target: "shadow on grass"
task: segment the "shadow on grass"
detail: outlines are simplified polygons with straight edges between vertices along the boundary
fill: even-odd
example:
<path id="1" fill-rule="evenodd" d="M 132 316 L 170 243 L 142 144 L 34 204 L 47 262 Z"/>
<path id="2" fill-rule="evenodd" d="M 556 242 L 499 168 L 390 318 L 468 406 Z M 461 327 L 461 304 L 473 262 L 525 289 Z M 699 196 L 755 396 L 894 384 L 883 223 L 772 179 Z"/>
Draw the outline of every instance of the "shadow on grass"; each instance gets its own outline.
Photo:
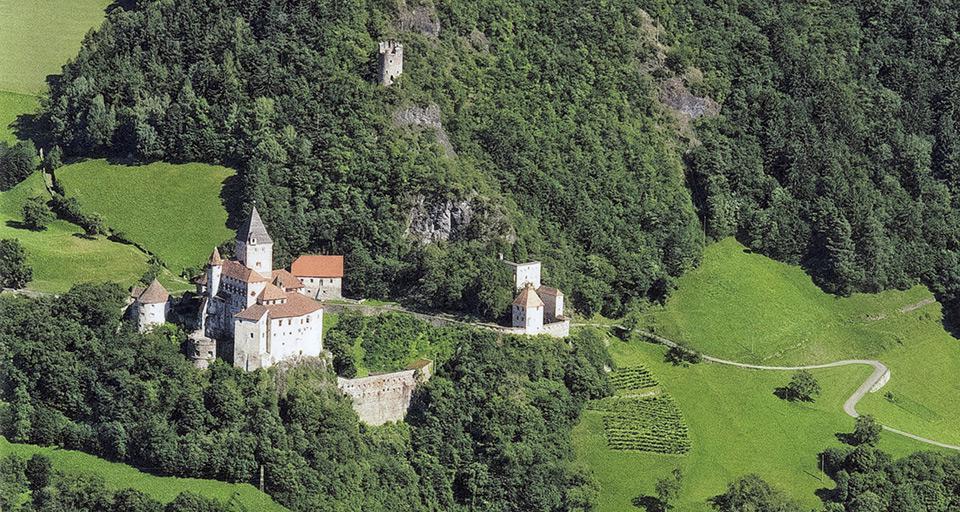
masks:
<path id="1" fill-rule="evenodd" d="M 243 220 L 241 217 L 243 214 L 243 198 L 242 183 L 238 174 L 233 174 L 224 181 L 220 193 L 220 198 L 228 216 L 226 224 L 229 229 L 234 230 L 238 229 Z"/>
<path id="2" fill-rule="evenodd" d="M 632 501 L 633 506 L 639 508 L 646 510 L 648 512 L 664 512 L 666 508 L 665 504 L 655 497 L 644 495 L 635 497 Z"/>
<path id="3" fill-rule="evenodd" d="M 14 229 L 25 230 L 35 232 L 39 232 L 47 230 L 46 226 L 38 228 L 30 226 L 21 221 L 11 220 L 5 221 L 5 225 L 9 227 Z"/>

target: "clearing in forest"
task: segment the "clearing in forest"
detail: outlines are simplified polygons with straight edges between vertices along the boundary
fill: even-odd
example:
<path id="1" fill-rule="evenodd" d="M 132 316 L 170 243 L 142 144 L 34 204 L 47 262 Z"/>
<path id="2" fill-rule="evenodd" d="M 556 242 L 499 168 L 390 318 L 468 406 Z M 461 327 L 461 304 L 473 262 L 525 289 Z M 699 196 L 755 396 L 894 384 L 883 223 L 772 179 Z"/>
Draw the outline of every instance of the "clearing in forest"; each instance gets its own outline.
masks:
<path id="1" fill-rule="evenodd" d="M 875 415 L 881 423 L 947 444 L 960 444 L 960 398 L 955 377 L 960 374 L 960 342 L 944 329 L 941 306 L 925 287 L 919 286 L 904 291 L 892 290 L 876 294 L 855 294 L 850 297 L 837 297 L 821 291 L 799 267 L 781 263 L 751 252 L 732 238 L 707 246 L 701 267 L 679 278 L 678 288 L 664 307 L 649 314 L 647 327 L 668 338 L 686 343 L 708 355 L 741 362 L 769 365 L 817 364 L 846 359 L 877 359 L 890 368 L 892 378 L 880 393 L 869 394 L 858 404 L 859 413 Z"/>
<path id="2" fill-rule="evenodd" d="M 205 263 L 214 247 L 236 235 L 226 225 L 227 215 L 220 195 L 225 181 L 235 174 L 228 168 L 197 163 L 175 164 L 160 162 L 137 166 L 115 165 L 103 160 L 89 160 L 59 168 L 56 172 L 57 179 L 67 195 L 77 198 L 83 210 L 88 213 L 95 212 L 102 216 L 106 225 L 155 255 L 174 273 L 178 274 L 186 268 L 196 267 Z"/>

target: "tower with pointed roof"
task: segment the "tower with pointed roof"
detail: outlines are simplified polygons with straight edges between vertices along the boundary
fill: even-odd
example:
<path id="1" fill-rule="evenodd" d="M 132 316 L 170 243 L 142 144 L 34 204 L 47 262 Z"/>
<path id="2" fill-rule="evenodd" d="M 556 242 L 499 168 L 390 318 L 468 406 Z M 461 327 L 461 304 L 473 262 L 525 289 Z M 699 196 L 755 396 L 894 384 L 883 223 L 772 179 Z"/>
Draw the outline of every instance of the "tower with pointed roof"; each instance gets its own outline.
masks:
<path id="1" fill-rule="evenodd" d="M 137 316 L 138 328 L 142 332 L 165 323 L 169 309 L 169 293 L 155 278 L 148 287 L 141 292 L 136 298 L 134 303 Z"/>
<path id="2" fill-rule="evenodd" d="M 208 292 L 211 296 L 216 296 L 219 291 L 223 267 L 223 261 L 220 255 L 219 250 L 215 247 L 208 261 L 206 275 L 206 285 Z"/>
<path id="3" fill-rule="evenodd" d="M 254 206 L 247 221 L 238 232 L 236 240 L 236 255 L 239 262 L 262 276 L 268 277 L 272 276 L 272 256 L 273 242 L 255 206 Z"/>
<path id="4" fill-rule="evenodd" d="M 538 334 L 542 331 L 544 323 L 544 303 L 537 293 L 532 284 L 526 284 L 515 299 L 512 306 L 513 327 L 520 327 L 524 329 L 524 333 L 533 335 Z"/>

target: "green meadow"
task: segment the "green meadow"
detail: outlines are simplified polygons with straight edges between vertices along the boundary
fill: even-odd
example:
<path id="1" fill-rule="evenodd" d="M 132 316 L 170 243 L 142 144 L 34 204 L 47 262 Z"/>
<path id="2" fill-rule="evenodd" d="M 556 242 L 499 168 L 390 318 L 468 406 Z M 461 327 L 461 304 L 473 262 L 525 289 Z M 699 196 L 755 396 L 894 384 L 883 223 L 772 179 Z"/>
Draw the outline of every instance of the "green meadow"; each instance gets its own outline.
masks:
<path id="1" fill-rule="evenodd" d="M 35 196 L 49 197 L 43 183 L 43 175 L 36 173 L 9 191 L 0 192 L 0 238 L 16 238 L 23 244 L 34 273 L 33 279 L 28 288 L 46 292 L 64 292 L 76 283 L 87 281 L 102 282 L 107 281 L 130 285 L 137 281 L 147 269 L 146 256 L 133 246 L 111 242 L 102 237 L 91 239 L 83 236 L 83 231 L 76 225 L 60 220 L 53 221 L 44 231 L 33 231 L 20 227 L 22 205 L 27 198 Z M 173 280 L 171 276 L 165 276 L 168 284 Z"/>
<path id="2" fill-rule="evenodd" d="M 14 133 L 13 126 L 19 115 L 33 113 L 38 107 L 38 99 L 34 96 L 3 91 L 0 91 L 0 141 L 10 143 L 15 143 L 17 139 Z"/>
<path id="3" fill-rule="evenodd" d="M 111 229 L 122 232 L 126 238 L 142 246 L 161 259 L 170 270 L 178 274 L 184 269 L 204 263 L 214 247 L 234 236 L 234 232 L 226 227 L 227 214 L 220 196 L 225 180 L 234 174 L 232 170 L 222 167 L 196 163 L 186 164 L 172 164 L 160 162 L 137 166 L 115 165 L 103 160 L 88 160 L 60 168 L 56 172 L 57 179 L 68 196 L 76 197 L 84 211 L 99 213 Z"/>
<path id="4" fill-rule="evenodd" d="M 701 267 L 683 276 L 666 306 L 649 314 L 648 327 L 669 338 L 685 341 L 704 353 L 736 361 L 780 365 L 821 363 L 850 358 L 871 358 L 883 361 L 891 370 L 891 382 L 879 393 L 868 395 L 861 403 L 859 411 L 874 414 L 883 424 L 939 441 L 960 445 L 960 378 L 960 342 L 944 329 L 941 307 L 926 288 L 919 285 L 904 291 L 892 290 L 877 294 L 855 294 L 850 297 L 838 297 L 823 293 L 799 267 L 779 263 L 760 255 L 751 253 L 732 238 L 707 247 Z"/>
<path id="5" fill-rule="evenodd" d="M 655 480 L 668 476 L 674 468 L 680 468 L 684 475 L 682 494 L 674 510 L 699 512 L 711 510 L 706 500 L 724 491 L 728 482 L 743 474 L 754 473 L 782 488 L 805 506 L 813 508 L 821 504 L 815 493 L 819 488 L 833 488 L 832 481 L 819 471 L 817 453 L 828 447 L 841 445 L 834 434 L 852 431 L 854 421 L 842 412 L 842 403 L 872 371 L 869 367 L 843 367 L 813 372 L 823 388 L 822 396 L 814 403 L 790 403 L 777 398 L 772 392 L 789 380 L 790 372 L 768 372 L 740 369 L 707 363 L 685 367 L 676 367 L 664 362 L 665 348 L 639 341 L 625 342 L 611 337 L 609 349 L 618 367 L 643 365 L 650 370 L 662 389 L 674 399 L 689 429 L 691 448 L 686 455 L 664 455 L 635 451 L 618 451 L 608 448 L 600 413 L 587 410 L 573 433 L 577 459 L 588 465 L 601 484 L 599 512 L 636 511 L 634 501 L 654 494 Z M 880 446 L 898 456 L 926 448 L 922 444 L 884 432 Z"/>
<path id="6" fill-rule="evenodd" d="M 66 473 L 93 473 L 103 478 L 107 486 L 112 489 L 134 488 L 164 503 L 172 501 L 180 492 L 191 491 L 230 504 L 232 510 L 252 510 L 269 512 L 274 511 L 280 512 L 287 510 L 273 501 L 270 497 L 248 484 L 234 484 L 212 480 L 172 477 L 160 477 L 145 473 L 125 464 L 110 462 L 82 452 L 49 447 L 12 443 L 0 436 L 0 456 L 14 454 L 27 458 L 37 453 L 49 456 L 55 468 Z"/>
<path id="7" fill-rule="evenodd" d="M 91 29 L 98 26 L 105 17 L 105 8 L 111 4 L 111 0 L 0 0 L 0 91 L 32 95 L 39 95 L 46 91 L 46 76 L 60 73 L 61 66 L 76 55 L 85 34 Z"/>

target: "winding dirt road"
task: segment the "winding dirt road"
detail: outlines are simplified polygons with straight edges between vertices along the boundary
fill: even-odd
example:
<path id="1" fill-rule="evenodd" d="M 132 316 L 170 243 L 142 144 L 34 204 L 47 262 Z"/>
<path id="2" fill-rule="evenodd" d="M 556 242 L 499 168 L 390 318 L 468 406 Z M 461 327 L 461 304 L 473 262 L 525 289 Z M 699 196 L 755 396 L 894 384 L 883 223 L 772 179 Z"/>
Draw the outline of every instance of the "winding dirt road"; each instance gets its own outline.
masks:
<path id="1" fill-rule="evenodd" d="M 844 360 L 815 365 L 791 366 L 771 366 L 748 364 L 718 358 L 702 354 L 703 359 L 713 363 L 749 369 L 777 371 L 793 371 L 829 368 L 853 365 L 869 365 L 875 369 L 871 374 L 846 401 L 843 406 L 844 412 L 855 419 L 859 416 L 855 405 L 868 393 L 876 392 L 888 382 L 891 376 L 890 370 L 881 362 L 876 360 L 858 359 Z M 921 436 L 883 425 L 884 430 L 924 443 L 942 448 L 960 451 L 960 446 L 952 445 L 929 439 Z M 676 347 L 680 345 L 670 340 L 646 331 L 639 330 L 635 331 L 649 339 L 670 347 Z"/>

